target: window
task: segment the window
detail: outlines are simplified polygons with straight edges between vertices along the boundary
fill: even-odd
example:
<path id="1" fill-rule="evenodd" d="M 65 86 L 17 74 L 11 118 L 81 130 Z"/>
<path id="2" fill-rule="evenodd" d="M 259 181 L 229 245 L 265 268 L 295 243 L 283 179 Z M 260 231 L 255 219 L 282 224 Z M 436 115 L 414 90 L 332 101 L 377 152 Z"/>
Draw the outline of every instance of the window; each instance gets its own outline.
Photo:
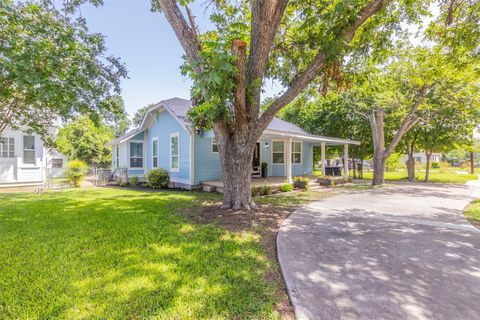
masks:
<path id="1" fill-rule="evenodd" d="M 14 138 L 10 137 L 0 137 L 0 158 L 14 158 Z"/>
<path id="2" fill-rule="evenodd" d="M 173 171 L 178 171 L 179 169 L 179 136 L 177 132 L 176 134 L 174 134 L 170 135 L 170 170 Z"/>
<path id="3" fill-rule="evenodd" d="M 284 164 L 284 142 L 282 141 L 273 141 L 272 144 L 272 163 L 275 164 Z"/>
<path id="4" fill-rule="evenodd" d="M 158 138 L 154 138 L 152 141 L 152 167 L 154 168 L 158 168 Z"/>
<path id="5" fill-rule="evenodd" d="M 142 168 L 143 166 L 143 142 L 130 142 L 130 167 L 133 168 Z"/>
<path id="6" fill-rule="evenodd" d="M 300 142 L 292 142 L 292 147 L 291 145 L 292 151 L 292 156 L 291 156 L 293 165 L 294 164 L 301 164 L 302 162 L 302 143 Z"/>
<path id="7" fill-rule="evenodd" d="M 119 168 L 119 161 L 120 157 L 119 153 L 120 155 L 119 145 L 116 145 L 116 149 L 115 156 L 116 157 L 115 164 L 116 168 Z"/>
<path id="8" fill-rule="evenodd" d="M 34 136 L 23 136 L 23 163 L 26 164 L 35 164 L 35 140 Z"/>
<path id="9" fill-rule="evenodd" d="M 63 168 L 63 159 L 52 159 L 52 168 Z"/>
<path id="10" fill-rule="evenodd" d="M 212 139 L 211 152 L 213 153 L 217 153 L 219 152 L 218 145 L 216 142 L 216 140 L 214 136 Z"/>

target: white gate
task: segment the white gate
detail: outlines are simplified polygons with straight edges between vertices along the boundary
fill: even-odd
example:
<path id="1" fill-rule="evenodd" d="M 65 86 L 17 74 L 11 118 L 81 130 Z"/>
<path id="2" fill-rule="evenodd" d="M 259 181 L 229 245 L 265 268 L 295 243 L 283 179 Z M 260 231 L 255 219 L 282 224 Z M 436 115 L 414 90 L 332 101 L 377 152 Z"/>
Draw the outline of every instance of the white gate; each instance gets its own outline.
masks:
<path id="1" fill-rule="evenodd" d="M 16 172 L 16 159 L 10 159 L 6 158 L 8 159 L 0 159 L 0 182 L 15 182 L 16 180 L 15 174 Z"/>

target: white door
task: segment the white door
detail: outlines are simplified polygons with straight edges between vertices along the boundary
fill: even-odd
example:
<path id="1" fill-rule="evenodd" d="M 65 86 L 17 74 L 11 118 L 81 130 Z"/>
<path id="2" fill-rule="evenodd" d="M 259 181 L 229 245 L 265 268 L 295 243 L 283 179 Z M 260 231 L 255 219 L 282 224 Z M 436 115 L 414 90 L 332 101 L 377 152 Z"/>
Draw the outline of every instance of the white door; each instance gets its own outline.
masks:
<path id="1" fill-rule="evenodd" d="M 5 159 L 0 159 L 0 183 L 3 182 L 14 182 L 15 180 L 15 173 L 16 159 L 3 158 Z"/>

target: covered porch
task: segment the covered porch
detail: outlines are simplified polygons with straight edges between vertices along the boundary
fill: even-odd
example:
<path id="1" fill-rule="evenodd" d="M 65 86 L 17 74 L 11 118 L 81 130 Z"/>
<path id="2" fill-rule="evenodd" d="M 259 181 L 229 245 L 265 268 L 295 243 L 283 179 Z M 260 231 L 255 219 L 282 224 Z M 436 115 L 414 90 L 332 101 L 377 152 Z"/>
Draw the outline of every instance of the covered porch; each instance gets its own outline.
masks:
<path id="1" fill-rule="evenodd" d="M 293 176 L 313 176 L 313 169 L 314 165 L 313 154 L 313 147 L 320 147 L 320 164 L 322 176 L 327 176 L 326 148 L 329 146 L 343 146 L 343 162 L 348 170 L 343 170 L 343 177 L 348 179 L 348 173 L 349 145 L 360 145 L 360 141 L 330 137 L 301 133 L 286 132 L 267 129 L 261 137 L 260 142 L 267 148 L 261 148 L 268 156 L 262 155 L 263 161 L 270 161 L 269 165 L 272 169 L 268 176 L 281 176 L 284 181 L 293 182 Z M 283 175 L 279 175 L 277 166 L 283 167 Z M 277 161 L 279 159 L 284 161 Z"/>

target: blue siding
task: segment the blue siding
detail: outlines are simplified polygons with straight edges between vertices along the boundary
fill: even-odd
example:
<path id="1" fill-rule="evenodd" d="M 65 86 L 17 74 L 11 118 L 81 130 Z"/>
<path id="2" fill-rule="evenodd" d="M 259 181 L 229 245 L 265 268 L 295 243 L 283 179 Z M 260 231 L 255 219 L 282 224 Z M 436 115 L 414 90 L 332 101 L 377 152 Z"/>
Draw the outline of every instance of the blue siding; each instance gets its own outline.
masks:
<path id="1" fill-rule="evenodd" d="M 262 139 L 261 142 L 262 158 L 261 162 L 267 162 L 268 166 L 268 176 L 273 176 L 282 177 L 286 176 L 286 164 L 280 165 L 278 164 L 272 165 L 271 161 L 271 157 L 272 139 Z M 292 164 L 292 175 L 294 176 L 308 174 L 312 174 L 312 149 L 313 145 L 307 142 L 303 142 L 302 148 L 302 164 Z M 268 143 L 268 147 L 267 149 L 266 143 Z"/>
<path id="2" fill-rule="evenodd" d="M 143 177 L 144 175 L 144 170 L 142 169 L 128 169 L 128 173 L 129 177 L 134 176 Z"/>
<path id="3" fill-rule="evenodd" d="M 195 137 L 194 147 L 195 153 L 194 162 L 195 184 L 198 184 L 203 181 L 221 179 L 222 177 L 222 173 L 220 160 L 219 153 L 211 153 L 211 146 L 213 134 L 210 130 L 200 135 L 196 134 Z"/>
<path id="4" fill-rule="evenodd" d="M 313 157 L 312 159 L 313 153 L 313 145 L 312 143 L 304 142 L 303 145 L 303 151 L 302 149 L 303 155 L 303 174 L 312 174 L 313 172 Z"/>
<path id="5" fill-rule="evenodd" d="M 147 150 L 147 157 L 146 162 L 148 171 L 152 169 L 153 165 L 152 156 L 152 140 L 157 137 L 159 146 L 158 149 L 159 155 L 159 167 L 169 171 L 171 180 L 186 181 L 190 179 L 190 133 L 182 127 L 171 114 L 166 111 L 158 113 L 158 118 L 153 123 L 147 134 Z M 170 171 L 170 134 L 179 132 L 179 172 Z"/>

